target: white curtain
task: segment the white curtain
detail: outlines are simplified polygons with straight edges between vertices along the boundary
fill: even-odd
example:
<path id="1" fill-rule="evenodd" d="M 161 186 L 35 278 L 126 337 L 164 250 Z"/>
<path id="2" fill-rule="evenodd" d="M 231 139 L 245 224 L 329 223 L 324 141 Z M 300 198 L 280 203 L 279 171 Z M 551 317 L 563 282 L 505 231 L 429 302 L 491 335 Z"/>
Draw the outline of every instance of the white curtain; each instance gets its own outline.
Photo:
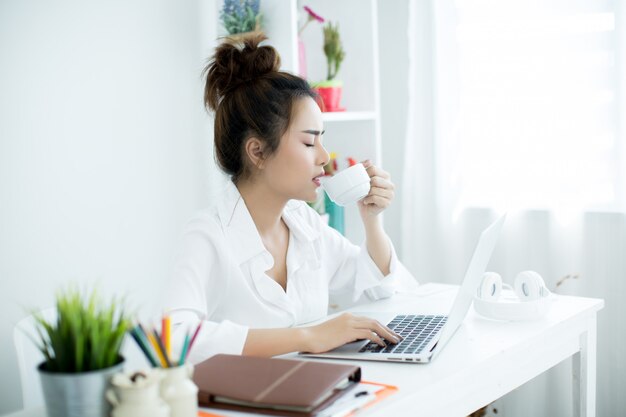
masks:
<path id="1" fill-rule="evenodd" d="M 414 0 L 410 2 L 409 27 L 410 61 L 410 96 L 402 199 L 403 231 L 402 258 L 420 282 L 460 282 L 481 230 L 503 210 L 509 213 L 505 227 L 489 266 L 511 284 L 516 273 L 529 268 L 538 271 L 552 290 L 563 276 L 578 276 L 563 282 L 556 293 L 605 298 L 606 304 L 598 319 L 597 416 L 621 415 L 626 408 L 626 361 L 621 353 L 626 351 L 625 303 L 626 291 L 626 198 L 625 141 L 623 125 L 625 73 L 624 8 L 617 0 L 584 1 L 580 0 L 476 0 L 438 1 Z M 498 412 L 507 416 L 572 416 L 571 365 L 568 360 L 498 401 Z"/>

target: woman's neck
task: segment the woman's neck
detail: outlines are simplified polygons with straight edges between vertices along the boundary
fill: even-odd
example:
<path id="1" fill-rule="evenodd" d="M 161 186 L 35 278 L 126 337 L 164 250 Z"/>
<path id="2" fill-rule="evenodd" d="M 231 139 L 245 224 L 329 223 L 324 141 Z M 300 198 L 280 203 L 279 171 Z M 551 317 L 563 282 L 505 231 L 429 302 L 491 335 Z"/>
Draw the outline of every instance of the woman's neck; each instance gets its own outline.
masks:
<path id="1" fill-rule="evenodd" d="M 261 183 L 252 183 L 248 181 L 239 181 L 236 186 L 243 199 L 260 234 L 263 235 L 270 233 L 280 227 L 282 212 L 287 202 L 288 201 L 277 196 L 269 189 Z"/>

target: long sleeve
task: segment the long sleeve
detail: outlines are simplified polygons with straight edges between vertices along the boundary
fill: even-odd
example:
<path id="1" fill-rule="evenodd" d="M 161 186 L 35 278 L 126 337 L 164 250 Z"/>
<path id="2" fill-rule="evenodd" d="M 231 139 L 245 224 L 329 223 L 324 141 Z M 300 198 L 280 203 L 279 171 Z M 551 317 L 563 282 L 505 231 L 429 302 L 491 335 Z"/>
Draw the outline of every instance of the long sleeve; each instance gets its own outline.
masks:
<path id="1" fill-rule="evenodd" d="M 330 272 L 328 285 L 331 293 L 345 293 L 350 292 L 352 301 L 356 301 L 364 292 L 373 300 L 390 297 L 400 288 L 415 286 L 416 282 L 414 278 L 398 259 L 393 243 L 389 240 L 391 250 L 390 273 L 384 276 L 370 256 L 364 243 L 360 246 L 355 245 L 334 229 L 323 223 L 319 217 L 313 210 L 308 210 L 315 216 L 309 220 L 315 224 L 321 235 L 320 241 L 322 256 L 326 265 L 326 269 Z"/>
<path id="2" fill-rule="evenodd" d="M 203 321 L 201 328 L 189 356 L 190 362 L 195 363 L 217 353 L 241 354 L 247 335 L 247 327 L 228 320 L 216 321 L 206 320 L 213 316 L 224 294 L 225 285 L 224 278 L 228 276 L 224 270 L 229 266 L 217 261 L 220 255 L 215 244 L 216 236 L 209 234 L 205 219 L 196 219 L 189 223 L 183 236 L 182 249 L 176 265 L 167 295 L 167 309 L 172 312 L 173 332 L 172 336 L 176 346 L 182 344 L 185 332 L 194 332 L 199 319 Z"/>
<path id="3" fill-rule="evenodd" d="M 359 248 L 321 221 L 319 215 L 303 202 L 290 202 L 282 213 L 290 232 L 286 261 L 288 274 L 286 290 L 265 273 L 273 266 L 273 258 L 264 245 L 243 200 L 234 187 L 217 206 L 199 213 L 187 226 L 183 234 L 181 248 L 167 293 L 166 309 L 172 312 L 174 353 L 179 352 L 185 333 L 193 332 L 202 319 L 202 327 L 189 355 L 191 363 L 197 363 L 217 353 L 241 354 L 245 345 L 249 329 L 284 328 L 318 320 L 327 314 L 329 293 L 345 292 L 355 299 L 365 294 L 374 299 L 392 296 L 402 279 L 415 282 L 398 260 L 392 245 L 391 273 L 384 278 L 364 247 Z"/>

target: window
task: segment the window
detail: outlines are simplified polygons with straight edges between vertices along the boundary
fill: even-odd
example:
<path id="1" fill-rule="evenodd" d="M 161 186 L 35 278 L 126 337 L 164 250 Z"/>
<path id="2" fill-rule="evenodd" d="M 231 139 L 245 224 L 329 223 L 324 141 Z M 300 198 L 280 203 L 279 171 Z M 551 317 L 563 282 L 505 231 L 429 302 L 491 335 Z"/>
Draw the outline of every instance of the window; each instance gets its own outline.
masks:
<path id="1" fill-rule="evenodd" d="M 456 212 L 468 207 L 493 207 L 501 209 L 550 209 L 560 211 L 587 209 L 615 210 L 620 208 L 622 147 L 619 124 L 619 44 L 614 1 L 579 1 L 511 0 L 495 1 L 459 0 L 453 3 L 435 1 L 436 27 L 436 73 L 437 154 L 442 189 L 453 189 L 453 205 Z"/>

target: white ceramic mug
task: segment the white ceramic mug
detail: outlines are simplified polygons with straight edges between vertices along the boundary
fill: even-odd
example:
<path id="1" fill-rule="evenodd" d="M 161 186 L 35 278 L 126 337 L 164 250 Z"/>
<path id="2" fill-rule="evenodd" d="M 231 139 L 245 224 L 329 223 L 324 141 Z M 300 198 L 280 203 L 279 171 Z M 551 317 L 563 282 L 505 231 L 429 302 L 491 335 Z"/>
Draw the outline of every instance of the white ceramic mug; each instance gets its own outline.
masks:
<path id="1" fill-rule="evenodd" d="M 321 177 L 321 183 L 322 187 L 333 202 L 341 206 L 345 206 L 357 202 L 368 194 L 370 190 L 370 178 L 363 164 L 359 163 L 341 171 L 330 177 Z"/>

